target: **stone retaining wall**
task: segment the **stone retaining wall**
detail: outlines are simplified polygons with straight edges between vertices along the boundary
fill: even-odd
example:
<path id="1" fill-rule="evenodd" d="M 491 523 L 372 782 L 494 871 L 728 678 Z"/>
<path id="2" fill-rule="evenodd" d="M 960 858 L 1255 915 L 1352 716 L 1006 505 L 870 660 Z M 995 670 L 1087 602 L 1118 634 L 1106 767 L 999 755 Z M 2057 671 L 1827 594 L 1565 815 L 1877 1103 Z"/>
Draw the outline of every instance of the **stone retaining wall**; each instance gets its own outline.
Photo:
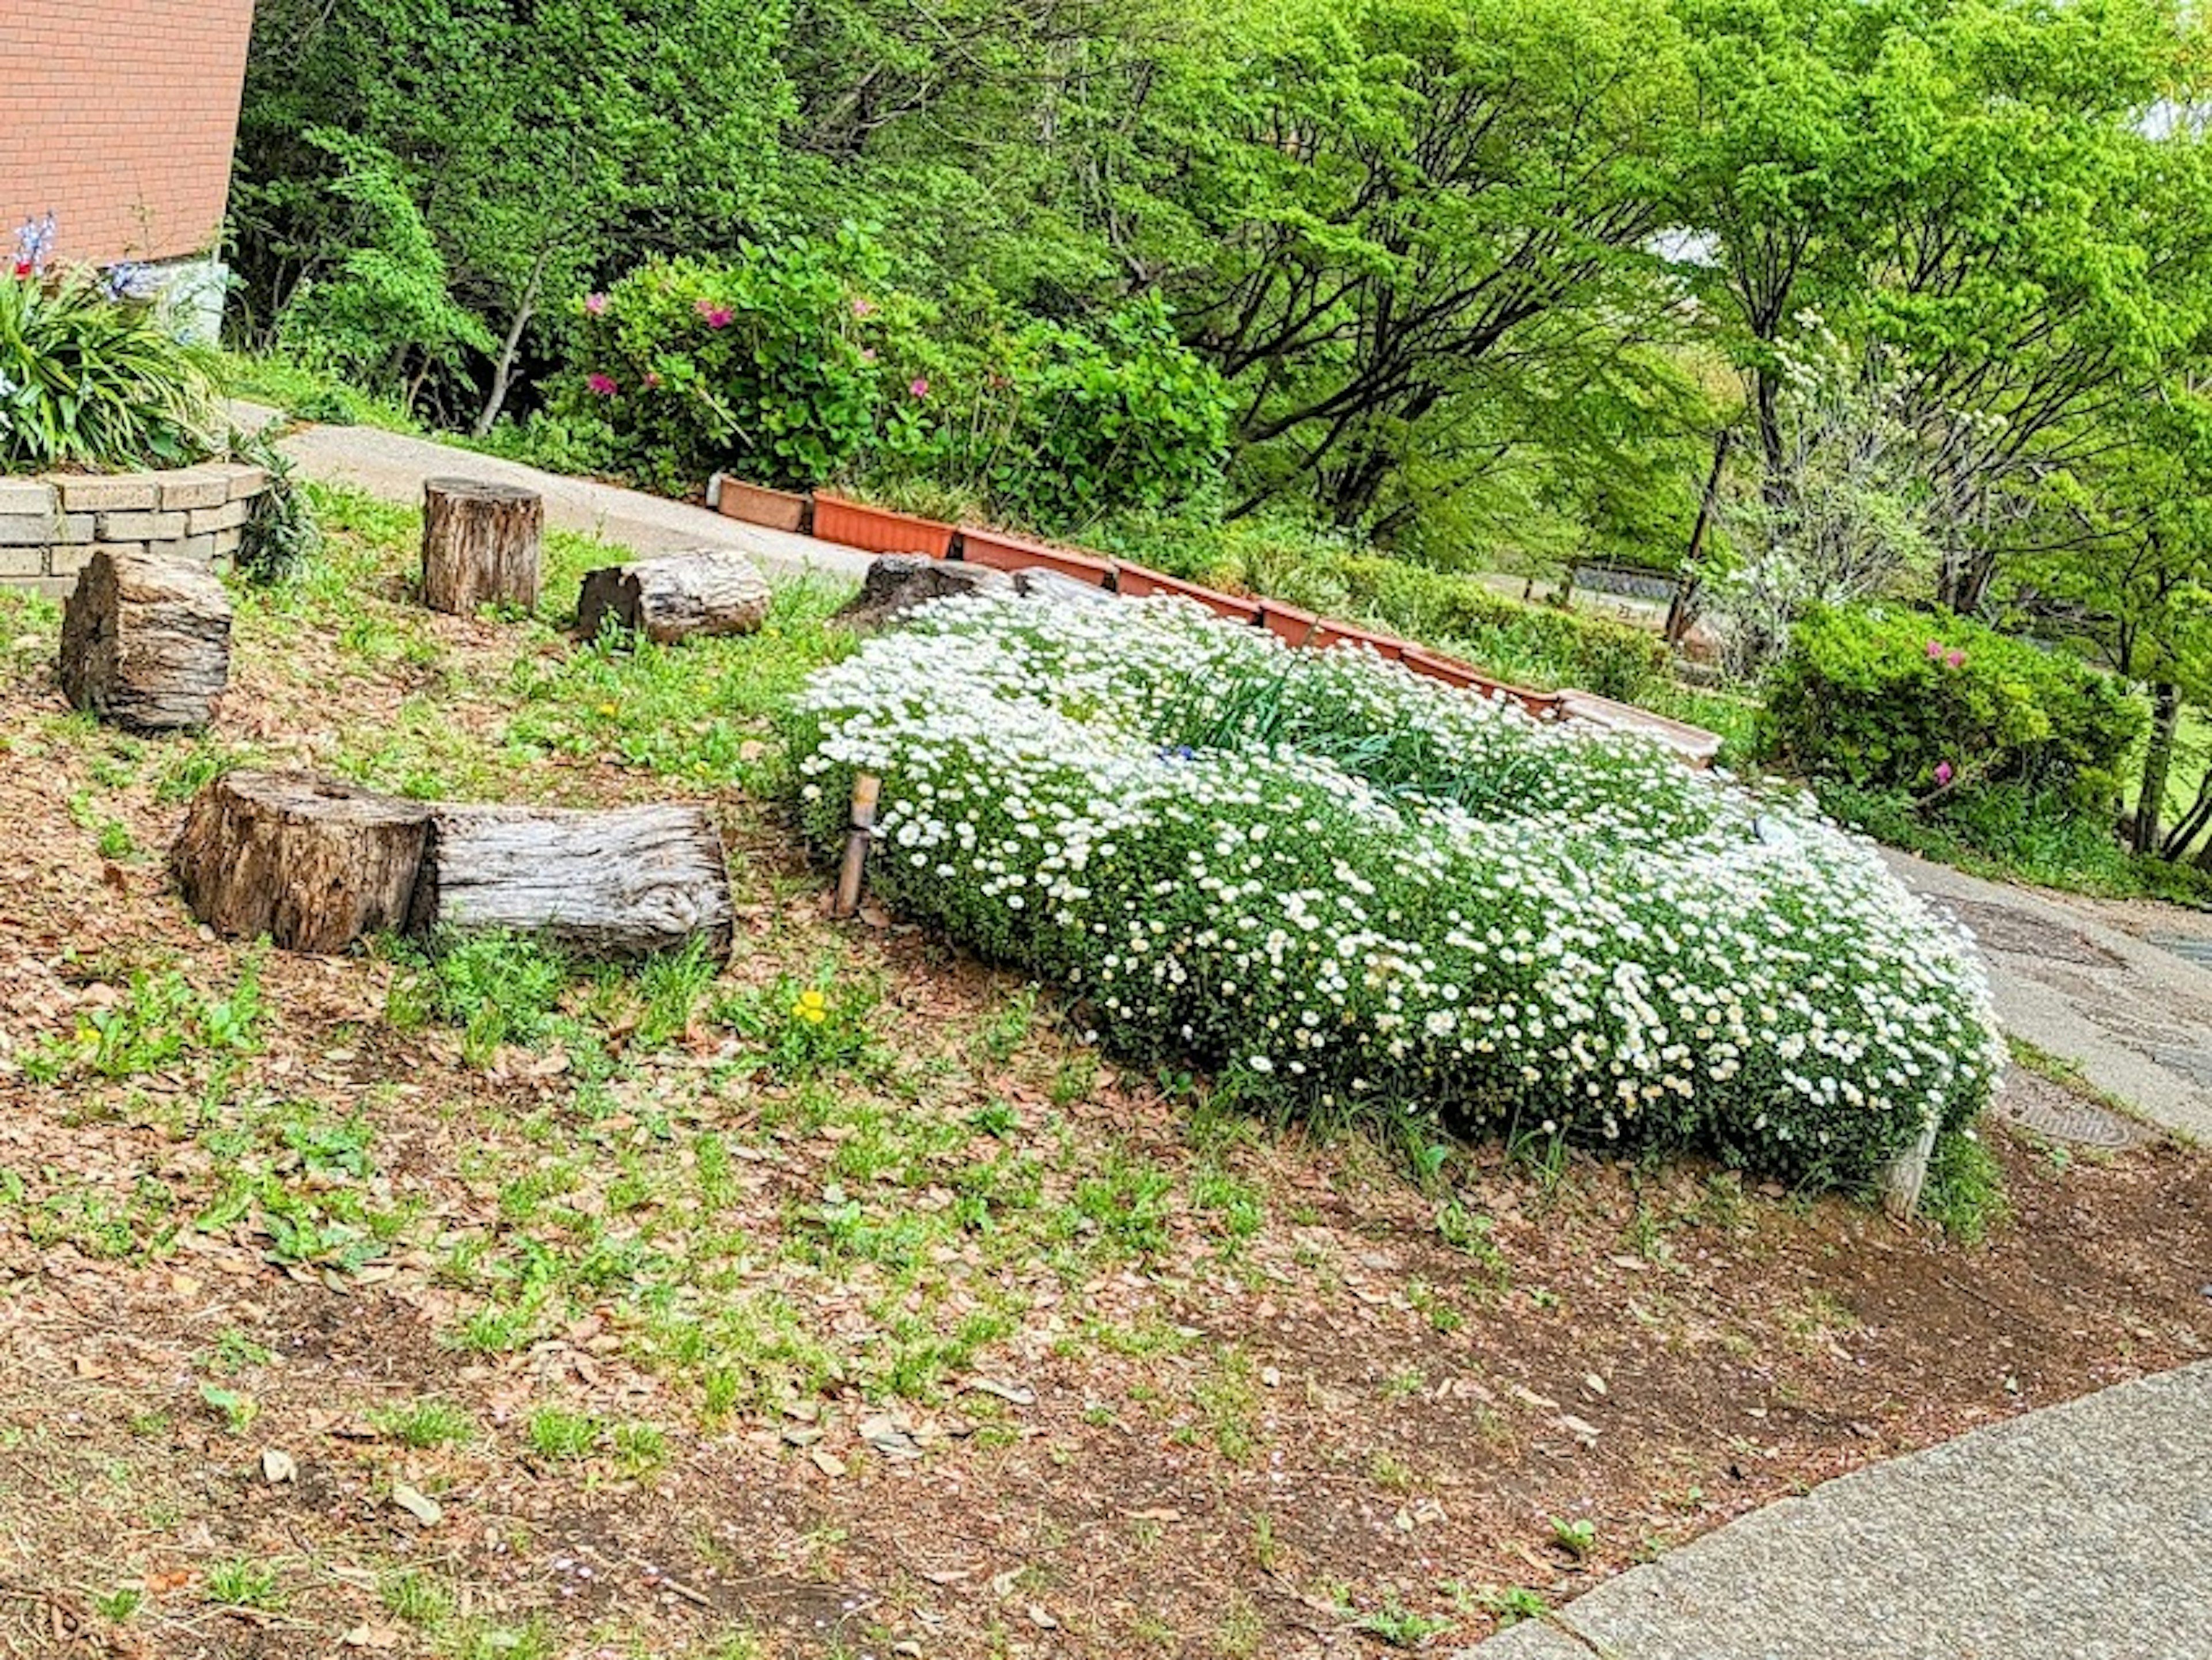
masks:
<path id="1" fill-rule="evenodd" d="M 0 478 L 0 585 L 66 597 L 83 565 L 99 550 L 137 552 L 225 568 L 239 548 L 253 501 L 269 487 L 264 469 L 238 463 L 209 463 L 181 469 L 113 474 L 55 474 L 27 478 Z"/>

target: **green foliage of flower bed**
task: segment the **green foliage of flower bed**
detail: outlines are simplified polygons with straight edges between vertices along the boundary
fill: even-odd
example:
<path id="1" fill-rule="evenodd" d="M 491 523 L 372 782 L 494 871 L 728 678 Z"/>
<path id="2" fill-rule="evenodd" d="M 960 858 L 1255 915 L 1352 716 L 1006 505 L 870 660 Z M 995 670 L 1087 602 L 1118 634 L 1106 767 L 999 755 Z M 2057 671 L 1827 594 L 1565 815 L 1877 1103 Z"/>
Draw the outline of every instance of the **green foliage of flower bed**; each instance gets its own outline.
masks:
<path id="1" fill-rule="evenodd" d="M 1517 599 L 1488 587 L 1474 576 L 1363 551 L 1348 538 L 1280 521 L 1249 519 L 1216 526 L 1187 515 L 1129 515 L 1105 526 L 1091 539 L 1111 552 L 1178 575 L 1266 594 L 1337 617 L 1366 623 L 1461 656 L 1501 678 L 1545 690 L 1571 685 L 1626 702 L 1647 703 L 1662 696 L 1668 684 L 1668 654 L 1656 635 L 1619 622 Z"/>
<path id="2" fill-rule="evenodd" d="M 1978 966 L 1965 938 L 1892 879 L 1872 852 L 1793 800 L 1765 801 L 1679 765 L 1645 741 L 1548 725 L 1352 652 L 1296 653 L 1176 600 L 1098 608 L 980 600 L 939 607 L 813 678 L 790 715 L 808 836 L 825 854 L 842 842 L 851 775 L 863 769 L 884 779 L 874 883 L 905 914 L 1078 992 L 1109 1044 L 1132 1057 L 1197 1060 L 1257 1103 L 1334 1112 L 1358 1110 L 1633 1146 L 1692 1146 L 1815 1187 L 1863 1184 L 1929 1122 L 1962 1125 L 1984 1104 L 2001 1060 Z"/>
<path id="3" fill-rule="evenodd" d="M 85 272 L 49 280 L 39 274 L 0 280 L 0 472 L 28 472 L 59 466 L 109 469 L 185 465 L 210 454 L 218 424 L 209 356 L 176 338 L 154 307 L 114 295 L 100 280 Z"/>
<path id="4" fill-rule="evenodd" d="M 1986 785 L 2009 783 L 2058 793 L 2078 805 L 2097 808 L 2118 796 L 2119 769 L 2146 725 L 2146 711 L 2121 683 L 2059 653 L 2045 651 L 1959 617 L 1881 608 L 1814 610 L 1793 629 L 1789 650 L 1768 681 L 1761 745 L 1771 759 L 1810 778 L 1836 778 L 1860 790 L 1925 793 L 1946 785 L 1960 794 Z"/>

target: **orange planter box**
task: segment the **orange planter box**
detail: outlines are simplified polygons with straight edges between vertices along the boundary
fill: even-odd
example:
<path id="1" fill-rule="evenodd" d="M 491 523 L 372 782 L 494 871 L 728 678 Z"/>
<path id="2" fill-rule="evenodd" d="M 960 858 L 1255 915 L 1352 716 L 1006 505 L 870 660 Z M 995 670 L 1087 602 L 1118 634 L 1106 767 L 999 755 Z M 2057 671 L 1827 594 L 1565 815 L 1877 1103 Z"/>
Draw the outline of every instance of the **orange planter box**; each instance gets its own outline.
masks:
<path id="1" fill-rule="evenodd" d="M 812 533 L 817 538 L 877 553 L 917 555 L 940 559 L 948 556 L 955 531 L 953 526 L 872 507 L 818 492 L 813 497 Z"/>
<path id="2" fill-rule="evenodd" d="M 811 515 L 811 502 L 807 496 L 750 483 L 725 475 L 717 474 L 709 484 L 709 502 L 721 514 L 741 521 L 793 532 L 805 532 Z"/>
<path id="3" fill-rule="evenodd" d="M 1109 587 L 1115 569 L 1111 562 L 1078 551 L 1004 532 L 963 526 L 960 530 L 959 560 L 1007 572 L 1042 569 L 1094 586 Z"/>
<path id="4" fill-rule="evenodd" d="M 1125 597 L 1141 598 L 1170 594 L 1195 600 L 1224 618 L 1245 624 L 1257 624 L 1260 620 L 1260 601 L 1248 596 L 1235 595 L 1126 562 L 1116 565 L 1116 590 Z"/>
<path id="5" fill-rule="evenodd" d="M 1312 637 L 1321 620 L 1316 614 L 1301 608 L 1270 599 L 1262 599 L 1260 604 L 1261 621 L 1269 631 L 1291 647 L 1305 646 Z"/>
<path id="6" fill-rule="evenodd" d="M 1404 642 L 1350 624 L 1323 618 L 1316 625 L 1305 644 L 1316 649 L 1345 646 L 1364 646 L 1389 661 L 1401 660 L 1411 648 Z"/>

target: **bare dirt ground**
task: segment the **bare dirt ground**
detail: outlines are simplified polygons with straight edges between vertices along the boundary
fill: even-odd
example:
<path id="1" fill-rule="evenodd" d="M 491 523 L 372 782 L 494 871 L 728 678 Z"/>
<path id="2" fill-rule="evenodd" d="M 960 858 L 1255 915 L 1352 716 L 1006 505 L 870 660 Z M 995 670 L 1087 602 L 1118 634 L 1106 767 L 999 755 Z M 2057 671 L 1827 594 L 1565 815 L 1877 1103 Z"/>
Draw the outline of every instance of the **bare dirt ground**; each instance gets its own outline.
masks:
<path id="1" fill-rule="evenodd" d="M 1990 1130 L 2012 1213 L 1978 1246 L 1691 1164 L 1645 1168 L 1487 1147 L 1414 1151 L 1231 1117 L 1189 1084 L 1103 1062 L 1056 1001 L 884 920 L 833 927 L 774 803 L 774 740 L 759 712 L 821 645 L 817 605 L 789 607 L 772 635 L 629 662 L 580 656 L 543 624 L 427 617 L 404 594 L 405 516 L 351 508 L 325 578 L 241 610 L 236 688 L 206 739 L 130 741 L 67 714 L 51 686 L 52 612 L 0 609 L 1 820 L 14 851 L 0 949 L 0 1654 L 213 1657 L 1347 1655 L 1465 1640 L 1765 1501 L 1972 1426 L 2212 1353 L 2212 1164 L 2166 1141 L 2094 1157 Z M 734 964 L 662 978 L 579 976 L 539 996 L 511 960 L 442 980 L 402 952 L 313 961 L 206 938 L 173 897 L 161 858 L 195 784 L 242 757 L 307 762 L 423 793 L 605 802 L 679 794 L 714 802 L 729 830 L 743 916 Z M 800 988 L 820 990 L 826 1019 L 798 1017 Z"/>

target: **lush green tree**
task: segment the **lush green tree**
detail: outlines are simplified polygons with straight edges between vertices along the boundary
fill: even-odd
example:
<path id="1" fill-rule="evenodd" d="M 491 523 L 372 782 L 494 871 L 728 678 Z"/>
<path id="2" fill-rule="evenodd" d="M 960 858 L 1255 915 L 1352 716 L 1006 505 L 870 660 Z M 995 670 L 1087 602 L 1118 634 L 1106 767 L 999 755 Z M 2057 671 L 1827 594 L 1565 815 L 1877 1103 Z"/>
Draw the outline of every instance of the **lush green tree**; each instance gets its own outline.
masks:
<path id="1" fill-rule="evenodd" d="M 413 371 L 458 343 L 489 359 L 469 383 L 471 424 L 483 432 L 503 407 L 530 329 L 545 313 L 655 247 L 732 240 L 765 200 L 787 100 L 776 54 L 785 21 L 781 4 L 754 0 L 266 0 L 258 10 L 240 138 L 242 261 L 270 318 L 314 288 L 357 283 L 355 204 L 344 181 L 365 175 L 400 186 L 416 209 L 435 257 L 410 266 L 416 281 L 438 280 L 485 337 L 406 338 L 408 313 L 386 318 L 398 357 Z M 316 136 L 336 130 L 349 135 L 340 159 Z"/>

